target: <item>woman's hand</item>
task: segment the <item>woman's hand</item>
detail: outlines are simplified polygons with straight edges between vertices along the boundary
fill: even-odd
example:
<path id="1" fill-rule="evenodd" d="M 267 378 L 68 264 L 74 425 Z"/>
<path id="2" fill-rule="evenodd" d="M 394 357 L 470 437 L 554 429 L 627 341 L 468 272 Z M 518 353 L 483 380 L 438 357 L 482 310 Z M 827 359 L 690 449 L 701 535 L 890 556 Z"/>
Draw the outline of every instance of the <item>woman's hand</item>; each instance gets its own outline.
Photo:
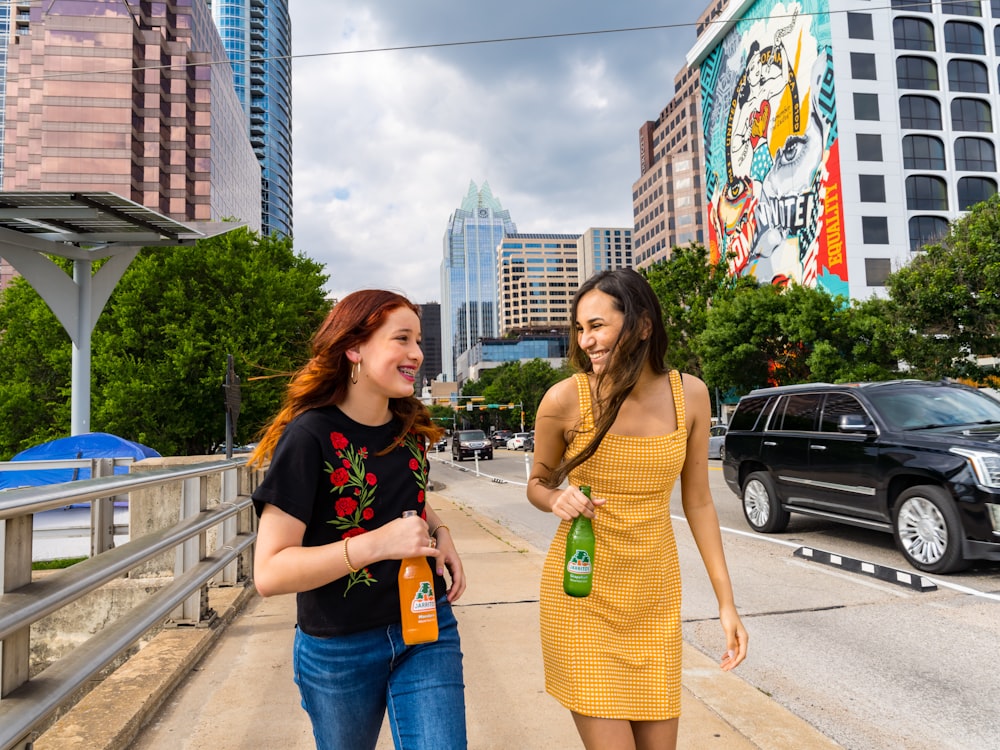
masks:
<path id="1" fill-rule="evenodd" d="M 372 552 L 374 557 L 370 562 L 386 559 L 399 560 L 412 557 L 431 557 L 438 558 L 441 554 L 429 532 L 428 524 L 424 519 L 416 515 L 396 519 L 354 539 L 377 542 L 376 547 Z M 353 559 L 354 545 L 351 549 Z"/>
<path id="2" fill-rule="evenodd" d="M 727 607 L 720 610 L 720 620 L 726 637 L 727 649 L 721 660 L 721 668 L 725 671 L 730 671 L 743 662 L 747 655 L 748 641 L 748 634 L 741 621 L 734 607 Z"/>
<path id="3" fill-rule="evenodd" d="M 589 498 L 580 491 L 578 487 L 571 486 L 557 492 L 558 493 L 551 502 L 551 510 L 555 515 L 564 520 L 572 520 L 578 516 L 583 515 L 591 519 L 595 517 L 595 509 L 604 503 L 606 499 L 598 498 Z"/>
<path id="4" fill-rule="evenodd" d="M 447 593 L 448 601 L 452 603 L 458 600 L 466 588 L 466 581 L 463 565 L 453 541 L 450 530 L 446 527 L 439 526 L 435 533 L 437 548 L 439 555 L 437 562 L 437 574 L 443 576 L 447 567 L 450 579 L 450 583 Z"/>

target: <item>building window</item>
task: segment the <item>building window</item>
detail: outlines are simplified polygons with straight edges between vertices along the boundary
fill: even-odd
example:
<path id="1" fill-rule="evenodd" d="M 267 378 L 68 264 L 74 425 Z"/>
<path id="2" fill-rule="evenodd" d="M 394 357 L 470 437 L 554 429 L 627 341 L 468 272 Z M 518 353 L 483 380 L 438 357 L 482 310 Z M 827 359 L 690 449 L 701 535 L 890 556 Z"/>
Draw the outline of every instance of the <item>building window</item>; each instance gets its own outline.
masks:
<path id="1" fill-rule="evenodd" d="M 914 175 L 906 178 L 905 186 L 906 196 L 906 205 L 908 210 L 939 210 L 944 211 L 948 210 L 947 187 L 945 182 L 942 178 L 926 175 Z"/>
<path id="2" fill-rule="evenodd" d="M 875 59 L 875 55 L 871 53 L 850 52 L 852 78 L 864 80 L 876 80 L 877 76 Z"/>
<path id="3" fill-rule="evenodd" d="M 901 17 L 893 20 L 894 45 L 896 49 L 901 49 L 923 51 L 935 51 L 934 28 L 930 21 L 915 18 Z"/>
<path id="4" fill-rule="evenodd" d="M 987 200 L 998 192 L 996 182 L 992 179 L 980 177 L 964 177 L 959 179 L 958 186 L 958 192 L 959 210 L 966 211 L 976 204 Z"/>
<path id="5" fill-rule="evenodd" d="M 982 27 L 975 23 L 962 21 L 948 21 L 945 25 L 944 33 L 946 53 L 975 54 L 982 55 L 986 54 L 985 38 Z"/>
<path id="6" fill-rule="evenodd" d="M 865 13 L 847 12 L 848 31 L 849 37 L 853 39 L 865 39 L 870 40 L 874 39 L 873 30 L 872 18 L 871 14 Z"/>
<path id="7" fill-rule="evenodd" d="M 876 217 L 864 216 L 862 219 L 862 235 L 864 244 L 889 244 L 888 227 L 888 222 L 887 217 Z"/>
<path id="8" fill-rule="evenodd" d="M 899 56 L 896 61 L 897 83 L 900 88 L 927 90 L 939 90 L 937 67 L 934 61 L 928 58 L 913 56 Z"/>
<path id="9" fill-rule="evenodd" d="M 884 175 L 859 175 L 860 201 L 872 203 L 883 203 L 886 201 L 885 192 Z"/>
<path id="10" fill-rule="evenodd" d="M 925 245 L 937 242 L 948 233 L 949 226 L 947 221 L 943 218 L 935 216 L 913 216 L 909 221 L 910 252 L 916 252 L 922 250 Z"/>
<path id="11" fill-rule="evenodd" d="M 993 132 L 991 108 L 988 102 L 977 99 L 959 97 L 954 99 L 951 104 L 952 126 L 954 130 L 959 130 L 979 132 Z"/>
<path id="12" fill-rule="evenodd" d="M 932 13 L 933 11 L 931 0 L 892 0 L 891 5 L 892 9 L 910 12 L 915 12 Z"/>
<path id="13" fill-rule="evenodd" d="M 906 135 L 902 140 L 904 169 L 941 170 L 946 169 L 944 144 L 940 139 L 933 136 L 923 135 Z"/>
<path id="14" fill-rule="evenodd" d="M 880 118 L 879 114 L 878 95 L 870 93 L 854 93 L 853 95 L 855 120 L 865 120 L 878 121 Z"/>
<path id="15" fill-rule="evenodd" d="M 995 172 L 996 168 L 995 148 L 991 141 L 980 138 L 962 137 L 955 140 L 955 169 L 962 171 L 972 171 Z"/>
<path id="16" fill-rule="evenodd" d="M 882 161 L 882 156 L 881 137 L 877 134 L 856 134 L 857 154 L 858 161 Z"/>
<path id="17" fill-rule="evenodd" d="M 978 61 L 962 59 L 953 59 L 948 62 L 948 84 L 950 90 L 973 93 L 989 93 L 988 76 L 986 66 Z"/>
<path id="18" fill-rule="evenodd" d="M 941 6 L 943 14 L 977 17 L 982 17 L 981 5 L 979 0 L 941 0 Z"/>
<path id="19" fill-rule="evenodd" d="M 870 287 L 875 286 L 885 286 L 886 281 L 891 272 L 891 261 L 887 258 L 865 258 L 866 285 Z"/>
<path id="20" fill-rule="evenodd" d="M 921 95 L 904 95 L 899 99 L 900 119 L 900 127 L 924 130 L 942 130 L 941 105 L 935 98 Z"/>

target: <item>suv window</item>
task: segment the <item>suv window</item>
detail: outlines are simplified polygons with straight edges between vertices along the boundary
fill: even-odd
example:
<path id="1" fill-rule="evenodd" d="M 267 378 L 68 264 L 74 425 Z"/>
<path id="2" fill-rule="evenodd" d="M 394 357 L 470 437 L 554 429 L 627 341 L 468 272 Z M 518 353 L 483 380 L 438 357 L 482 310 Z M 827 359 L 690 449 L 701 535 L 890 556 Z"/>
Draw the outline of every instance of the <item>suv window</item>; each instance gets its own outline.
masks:
<path id="1" fill-rule="evenodd" d="M 782 402 L 778 404 L 775 420 L 772 425 L 772 429 L 787 431 L 814 431 L 822 395 L 818 394 L 796 394 L 782 397 Z"/>
<path id="2" fill-rule="evenodd" d="M 856 398 L 848 394 L 831 393 L 827 395 L 822 414 L 820 428 L 821 432 L 839 432 L 840 417 L 848 415 L 860 416 L 866 423 L 872 422 L 865 410 Z"/>
<path id="3" fill-rule="evenodd" d="M 482 441 L 486 439 L 483 431 L 479 430 L 472 430 L 470 431 L 463 431 L 459 432 L 459 441 Z"/>
<path id="4" fill-rule="evenodd" d="M 765 397 L 751 398 L 745 398 L 740 403 L 738 408 L 732 417 L 729 427 L 732 430 L 752 430 L 769 399 Z"/>

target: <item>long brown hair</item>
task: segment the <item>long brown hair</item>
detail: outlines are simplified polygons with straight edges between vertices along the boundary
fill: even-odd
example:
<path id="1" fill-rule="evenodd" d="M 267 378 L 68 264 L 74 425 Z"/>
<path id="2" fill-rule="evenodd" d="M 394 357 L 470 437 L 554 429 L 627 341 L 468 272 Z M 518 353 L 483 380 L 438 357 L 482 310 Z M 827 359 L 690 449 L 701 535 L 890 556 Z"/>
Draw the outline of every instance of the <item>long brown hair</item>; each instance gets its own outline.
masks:
<path id="1" fill-rule="evenodd" d="M 656 375 L 668 372 L 665 362 L 668 340 L 658 299 L 646 279 L 630 267 L 599 272 L 582 284 L 573 298 L 570 319 L 576 325 L 579 302 L 588 293 L 596 289 L 610 296 L 615 306 L 624 316 L 623 325 L 611 351 L 608 364 L 596 377 L 594 412 L 594 427 L 589 441 L 582 451 L 550 472 L 548 486 L 557 487 L 570 472 L 592 456 L 616 419 L 622 405 L 634 388 L 647 362 Z M 571 335 L 569 343 L 569 361 L 576 370 L 586 373 L 594 371 L 589 356 L 579 347 L 578 335 Z"/>
<path id="2" fill-rule="evenodd" d="M 346 396 L 351 365 L 346 355 L 348 350 L 366 342 L 395 309 L 408 308 L 419 316 L 419 308 L 402 295 L 386 290 L 362 290 L 348 295 L 338 302 L 314 335 L 311 343 L 312 357 L 290 380 L 281 409 L 264 432 L 249 460 L 251 466 L 260 466 L 270 459 L 285 427 L 298 416 L 309 410 L 341 403 Z M 434 424 L 426 407 L 415 396 L 389 399 L 390 412 L 404 425 L 397 439 L 381 452 L 388 451 L 412 431 L 430 441 L 437 440 L 444 430 Z"/>

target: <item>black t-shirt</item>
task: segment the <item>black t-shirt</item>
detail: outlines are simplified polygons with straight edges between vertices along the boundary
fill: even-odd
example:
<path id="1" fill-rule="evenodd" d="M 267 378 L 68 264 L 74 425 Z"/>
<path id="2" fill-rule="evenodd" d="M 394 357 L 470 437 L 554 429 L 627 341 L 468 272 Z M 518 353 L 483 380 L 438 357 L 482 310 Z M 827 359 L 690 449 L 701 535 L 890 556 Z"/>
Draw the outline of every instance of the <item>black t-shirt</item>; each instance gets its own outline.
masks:
<path id="1" fill-rule="evenodd" d="M 354 422 L 335 406 L 307 411 L 289 423 L 281 435 L 265 478 L 252 495 L 257 513 L 261 514 L 267 502 L 307 524 L 302 546 L 320 546 L 367 532 L 398 518 L 407 510 L 415 510 L 425 519 L 425 492 L 429 466 L 424 439 L 411 432 L 403 443 L 384 455 L 376 455 L 397 439 L 402 426 L 396 419 L 375 428 Z M 400 622 L 397 579 L 400 560 L 382 560 L 321 587 L 297 594 L 297 625 L 308 635 L 327 638 Z M 435 596 L 445 592 L 444 580 L 434 572 Z"/>

